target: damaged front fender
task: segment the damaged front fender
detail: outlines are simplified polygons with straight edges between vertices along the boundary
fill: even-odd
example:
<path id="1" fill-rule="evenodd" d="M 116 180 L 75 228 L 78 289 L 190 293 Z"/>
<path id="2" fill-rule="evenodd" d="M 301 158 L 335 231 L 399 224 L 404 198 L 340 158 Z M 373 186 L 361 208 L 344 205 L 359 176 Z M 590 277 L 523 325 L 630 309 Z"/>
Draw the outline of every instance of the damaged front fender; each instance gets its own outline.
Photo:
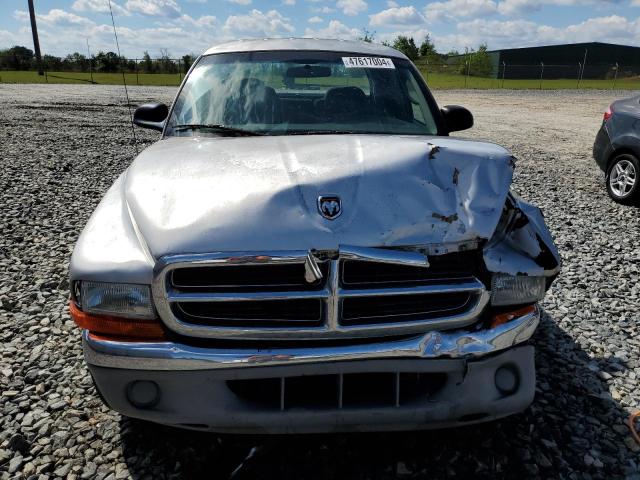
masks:
<path id="1" fill-rule="evenodd" d="M 539 276 L 547 278 L 547 288 L 561 270 L 561 259 L 550 232 L 546 226 L 542 212 L 539 208 L 522 200 L 511 192 L 507 199 L 503 215 L 494 235 L 486 245 L 483 252 L 485 266 L 489 272 L 513 275 Z"/>

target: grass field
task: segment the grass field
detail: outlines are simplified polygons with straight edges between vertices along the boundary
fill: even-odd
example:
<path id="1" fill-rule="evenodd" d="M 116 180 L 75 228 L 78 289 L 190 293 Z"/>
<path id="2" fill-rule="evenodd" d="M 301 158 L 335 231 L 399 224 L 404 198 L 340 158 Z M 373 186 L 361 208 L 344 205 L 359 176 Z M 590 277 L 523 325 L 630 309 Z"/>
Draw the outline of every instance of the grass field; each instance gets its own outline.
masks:
<path id="1" fill-rule="evenodd" d="M 501 88 L 510 89 L 576 89 L 578 85 L 576 79 L 538 80 L 540 79 L 516 80 L 508 80 L 503 81 L 499 79 L 479 77 L 466 77 L 462 75 L 436 72 L 430 73 L 424 69 L 420 69 L 432 89 L 497 89 Z M 48 72 L 46 76 L 38 76 L 36 71 L 0 71 L 0 83 L 91 83 L 90 73 L 70 72 Z M 183 77 L 183 74 L 144 74 L 126 73 L 126 80 L 128 85 L 147 85 L 164 86 L 179 85 Z M 614 84 L 613 80 L 583 80 L 580 84 L 580 89 L 610 89 L 614 88 L 628 90 L 640 89 L 640 77 L 618 79 Z M 122 73 L 93 73 L 93 83 L 100 84 L 122 84 Z"/>
<path id="2" fill-rule="evenodd" d="M 0 83 L 75 83 L 79 84 L 86 83 L 92 83 L 113 85 L 114 84 L 123 84 L 122 73 L 94 73 L 92 76 L 88 73 L 76 72 L 47 72 L 47 76 L 40 76 L 34 71 L 0 71 Z M 145 74 L 125 73 L 127 85 L 145 85 L 164 86 L 179 85 L 183 77 L 183 74 Z"/>

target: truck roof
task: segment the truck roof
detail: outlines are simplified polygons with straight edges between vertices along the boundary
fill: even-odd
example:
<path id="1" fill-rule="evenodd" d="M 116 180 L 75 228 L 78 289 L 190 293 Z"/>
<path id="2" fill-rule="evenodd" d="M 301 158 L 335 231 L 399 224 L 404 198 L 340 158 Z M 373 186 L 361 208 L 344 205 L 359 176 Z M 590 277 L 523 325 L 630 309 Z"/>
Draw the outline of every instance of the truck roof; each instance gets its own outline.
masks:
<path id="1" fill-rule="evenodd" d="M 220 53 L 260 51 L 295 50 L 348 52 L 356 54 L 375 55 L 407 59 L 407 57 L 396 49 L 379 44 L 353 40 L 319 39 L 313 38 L 269 38 L 265 39 L 254 39 L 238 40 L 215 45 L 207 50 L 203 55 L 208 55 Z"/>

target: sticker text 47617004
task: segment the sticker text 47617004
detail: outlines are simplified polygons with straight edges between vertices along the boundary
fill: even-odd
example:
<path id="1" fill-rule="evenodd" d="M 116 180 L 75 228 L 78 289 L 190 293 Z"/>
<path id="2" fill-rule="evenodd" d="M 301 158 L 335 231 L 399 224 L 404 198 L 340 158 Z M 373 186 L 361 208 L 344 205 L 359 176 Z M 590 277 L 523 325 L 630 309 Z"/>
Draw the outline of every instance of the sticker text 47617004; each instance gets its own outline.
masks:
<path id="1" fill-rule="evenodd" d="M 380 57 L 342 57 L 343 62 L 346 68 L 375 68 L 394 69 L 395 67 L 392 60 L 390 58 Z"/>

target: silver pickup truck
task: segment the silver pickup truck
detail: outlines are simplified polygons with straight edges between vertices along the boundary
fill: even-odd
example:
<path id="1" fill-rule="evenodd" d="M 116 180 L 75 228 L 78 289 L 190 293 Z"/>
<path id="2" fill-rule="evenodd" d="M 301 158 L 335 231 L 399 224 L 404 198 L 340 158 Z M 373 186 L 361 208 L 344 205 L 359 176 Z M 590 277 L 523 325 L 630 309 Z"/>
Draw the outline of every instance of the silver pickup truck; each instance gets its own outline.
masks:
<path id="1" fill-rule="evenodd" d="M 160 140 L 142 152 L 107 192 L 79 238 L 71 260 L 71 316 L 81 329 L 85 357 L 98 392 L 109 407 L 128 416 L 185 428 L 242 433 L 270 433 L 422 429 L 486 421 L 522 411 L 533 401 L 535 386 L 534 347 L 529 343 L 541 316 L 537 304 L 560 271 L 560 258 L 540 211 L 510 192 L 515 162 L 508 150 L 490 143 L 450 138 L 448 133 L 472 127 L 473 116 L 461 106 L 438 107 L 416 67 L 401 53 L 389 47 L 361 42 L 306 39 L 274 39 L 227 43 L 211 48 L 197 60 L 186 77 L 171 108 L 159 103 L 138 106 L 133 122 L 162 132 Z"/>

